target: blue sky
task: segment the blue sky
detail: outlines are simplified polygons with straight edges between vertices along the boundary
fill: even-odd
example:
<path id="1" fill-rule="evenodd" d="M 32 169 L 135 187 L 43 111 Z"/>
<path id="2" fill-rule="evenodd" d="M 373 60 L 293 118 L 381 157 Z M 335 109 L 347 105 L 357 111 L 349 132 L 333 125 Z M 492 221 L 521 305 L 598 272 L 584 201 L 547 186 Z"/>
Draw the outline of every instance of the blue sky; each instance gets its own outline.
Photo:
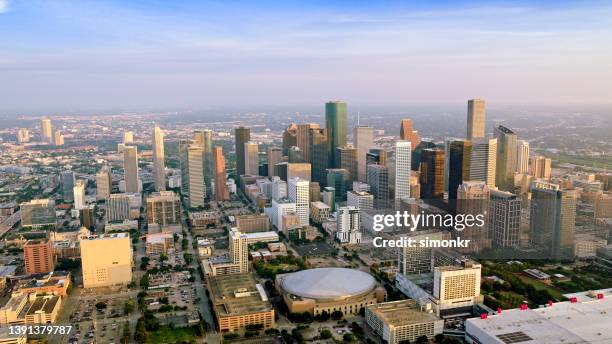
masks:
<path id="1" fill-rule="evenodd" d="M 0 0 L 0 109 L 76 109 L 125 107 L 192 107 L 233 104 L 317 104 L 329 99 L 342 99 L 359 104 L 463 104 L 466 98 L 481 97 L 493 104 L 612 104 L 612 3 L 580 1 L 496 2 L 443 1 L 397 2 L 351 1 L 74 1 Z"/>

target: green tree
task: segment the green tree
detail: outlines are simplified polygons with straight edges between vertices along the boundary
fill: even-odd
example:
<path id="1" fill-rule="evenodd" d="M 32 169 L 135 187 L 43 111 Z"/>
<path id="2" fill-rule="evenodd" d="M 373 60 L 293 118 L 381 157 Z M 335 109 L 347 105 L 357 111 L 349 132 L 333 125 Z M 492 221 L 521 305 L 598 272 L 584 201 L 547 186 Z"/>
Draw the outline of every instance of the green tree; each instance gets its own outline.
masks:
<path id="1" fill-rule="evenodd" d="M 323 339 L 328 339 L 332 337 L 332 335 L 331 331 L 327 329 L 323 329 L 320 333 L 320 338 Z"/>
<path id="2" fill-rule="evenodd" d="M 124 314 L 127 315 L 133 312 L 135 308 L 135 304 L 134 300 L 128 299 L 130 300 L 125 301 L 124 306 Z"/>

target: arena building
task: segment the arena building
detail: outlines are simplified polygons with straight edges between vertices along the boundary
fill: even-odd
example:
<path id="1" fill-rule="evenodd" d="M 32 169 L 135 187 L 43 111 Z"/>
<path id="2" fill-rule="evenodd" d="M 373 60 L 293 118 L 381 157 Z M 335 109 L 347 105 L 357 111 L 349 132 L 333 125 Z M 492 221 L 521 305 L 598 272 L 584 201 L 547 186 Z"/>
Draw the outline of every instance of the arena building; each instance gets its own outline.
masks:
<path id="1" fill-rule="evenodd" d="M 370 274 L 357 270 L 342 268 L 315 268 L 292 273 L 277 275 L 276 280 L 276 286 L 291 313 L 301 313 L 308 312 L 314 315 L 318 315 L 325 311 L 329 314 L 335 311 L 340 311 L 344 314 L 357 314 L 368 305 L 375 304 L 384 301 L 385 291 Z"/>

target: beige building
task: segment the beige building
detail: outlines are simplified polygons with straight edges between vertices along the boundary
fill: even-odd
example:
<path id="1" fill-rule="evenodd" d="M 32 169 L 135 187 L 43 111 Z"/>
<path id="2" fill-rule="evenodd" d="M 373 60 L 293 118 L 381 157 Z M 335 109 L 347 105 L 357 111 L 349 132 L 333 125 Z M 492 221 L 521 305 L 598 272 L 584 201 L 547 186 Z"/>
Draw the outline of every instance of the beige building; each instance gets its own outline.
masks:
<path id="1" fill-rule="evenodd" d="M 111 168 L 108 166 L 104 166 L 96 175 L 96 196 L 97 200 L 100 200 L 109 198 L 112 191 L 112 185 Z"/>
<path id="2" fill-rule="evenodd" d="M 401 300 L 399 301 L 387 302 L 367 306 L 365 310 L 365 320 L 371 330 L 380 337 L 385 343 L 392 344 L 397 344 L 405 341 L 414 342 L 418 337 L 425 336 L 431 340 L 435 336 L 443 332 L 444 321 L 431 312 L 430 310 L 424 309 L 413 300 Z"/>
<path id="3" fill-rule="evenodd" d="M 481 276 L 481 264 L 470 262 L 466 262 L 461 266 L 442 266 L 434 268 L 434 281 L 433 294 L 437 308 L 441 312 L 448 309 L 453 309 L 467 307 L 471 308 L 481 298 L 480 294 Z"/>
<path id="4" fill-rule="evenodd" d="M 180 231 L 181 227 L 181 208 L 180 197 L 172 191 L 161 191 L 150 194 L 146 199 L 147 221 L 149 231 L 158 232 L 167 229 L 175 231 Z"/>
<path id="5" fill-rule="evenodd" d="M 123 163 L 124 171 L 125 191 L 128 193 L 136 193 L 140 192 L 139 181 L 138 153 L 136 146 L 125 146 L 123 150 Z"/>
<path id="6" fill-rule="evenodd" d="M 127 284 L 131 282 L 132 278 L 132 252 L 130 236 L 126 233 L 92 236 L 80 240 L 83 277 L 83 284 L 85 288 L 108 286 L 119 284 Z"/>
<path id="7" fill-rule="evenodd" d="M 467 125 L 467 133 L 466 137 L 469 141 L 475 138 L 484 138 L 485 132 L 485 101 L 480 99 L 469 99 L 468 102 Z"/>
<path id="8" fill-rule="evenodd" d="M 20 293 L 12 293 L 10 300 L 0 309 L 0 326 L 15 325 L 42 324 L 50 324 L 55 322 L 62 306 L 62 301 L 60 296 L 52 295 L 47 295 L 37 296 L 36 294 Z"/>
<path id="9" fill-rule="evenodd" d="M 169 249 L 173 247 L 174 241 L 173 233 L 169 232 L 159 232 L 161 233 L 146 234 L 146 255 L 167 254 Z"/>
<path id="10" fill-rule="evenodd" d="M 311 202 L 310 205 L 310 216 L 311 220 L 315 223 L 321 223 L 329 218 L 331 208 L 326 204 L 320 201 L 316 201 L 318 202 Z"/>
<path id="11" fill-rule="evenodd" d="M 242 233 L 261 232 L 270 230 L 270 221 L 268 216 L 261 214 L 250 214 L 246 215 L 242 215 L 236 216 L 236 226 Z"/>
<path id="12" fill-rule="evenodd" d="M 531 158 L 530 163 L 530 170 L 531 174 L 536 178 L 541 179 L 550 179 L 551 175 L 551 158 L 546 158 L 542 156 L 538 156 Z"/>

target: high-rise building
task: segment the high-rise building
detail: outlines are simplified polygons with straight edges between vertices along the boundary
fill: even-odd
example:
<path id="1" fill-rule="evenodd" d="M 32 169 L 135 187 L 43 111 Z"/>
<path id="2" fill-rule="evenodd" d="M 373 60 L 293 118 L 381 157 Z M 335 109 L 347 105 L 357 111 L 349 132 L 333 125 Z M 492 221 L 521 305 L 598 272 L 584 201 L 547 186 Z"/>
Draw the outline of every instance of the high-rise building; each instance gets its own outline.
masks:
<path id="1" fill-rule="evenodd" d="M 282 149 L 278 147 L 268 147 L 267 152 L 268 174 L 269 177 L 275 176 L 275 165 L 281 162 L 282 160 Z"/>
<path id="2" fill-rule="evenodd" d="M 330 211 L 333 212 L 336 210 L 335 203 L 335 189 L 332 187 L 324 187 L 322 192 L 321 193 L 321 199 L 323 203 L 324 203 L 330 207 Z"/>
<path id="3" fill-rule="evenodd" d="M 235 139 L 236 161 L 236 174 L 239 181 L 239 176 L 246 174 L 245 155 L 244 147 L 245 149 L 245 143 L 250 142 L 250 128 L 244 127 L 239 127 L 235 129 Z"/>
<path id="4" fill-rule="evenodd" d="M 426 199 L 443 198 L 444 194 L 444 163 L 445 165 L 444 152 L 442 149 L 424 149 L 421 156 L 420 175 L 421 198 Z"/>
<path id="5" fill-rule="evenodd" d="M 471 151 L 471 142 L 466 140 L 452 140 L 448 142 L 448 152 L 446 158 L 446 169 L 445 173 L 448 177 L 448 200 L 457 200 L 457 189 L 463 182 L 465 180 L 469 179 L 469 166 Z"/>
<path id="6" fill-rule="evenodd" d="M 305 124 L 297 124 L 297 146 L 302 152 L 304 161 L 310 161 L 310 141 L 309 137 L 310 133 L 310 129 L 317 129 L 321 127 L 317 124 L 313 123 L 309 123 Z"/>
<path id="7" fill-rule="evenodd" d="M 400 136 L 400 140 L 407 141 L 411 142 L 411 148 L 413 151 L 417 147 L 420 142 L 418 131 L 413 130 L 413 123 L 411 119 L 401 119 Z"/>
<path id="8" fill-rule="evenodd" d="M 119 233 L 115 234 L 92 236 L 80 239 L 81 258 L 83 279 L 83 284 L 84 288 L 89 288 L 109 286 L 120 284 L 129 284 L 132 280 L 132 250 L 130 236 L 126 233 Z"/>
<path id="9" fill-rule="evenodd" d="M 300 219 L 300 225 L 305 226 L 309 225 L 309 181 L 304 179 L 296 178 L 289 179 L 287 189 L 288 197 L 292 202 L 296 204 L 296 212 Z"/>
<path id="10" fill-rule="evenodd" d="M 310 129 L 309 141 L 310 151 L 310 161 L 312 169 L 312 180 L 317 182 L 321 185 L 324 186 L 326 182 L 326 177 L 325 170 L 329 167 L 328 146 L 328 133 L 326 128 L 322 128 L 320 129 Z"/>
<path id="11" fill-rule="evenodd" d="M 382 165 L 374 164 L 367 164 L 367 182 L 370 186 L 372 195 L 374 196 L 374 207 L 377 209 L 385 209 L 389 208 L 389 172 L 388 167 Z"/>
<path id="12" fill-rule="evenodd" d="M 347 206 L 352 206 L 357 208 L 361 211 L 370 210 L 374 208 L 374 198 L 372 194 L 368 192 L 362 191 L 353 191 L 355 190 L 347 192 Z"/>
<path id="13" fill-rule="evenodd" d="M 287 161 L 290 163 L 302 163 L 307 162 L 304 158 L 304 153 L 299 147 L 295 146 L 292 146 L 288 151 L 288 157 Z"/>
<path id="14" fill-rule="evenodd" d="M 328 161 L 328 166 L 339 167 L 335 165 L 338 160 L 336 157 L 336 148 L 346 145 L 347 141 L 347 103 L 340 101 L 330 101 L 325 104 L 326 114 L 327 143 Z"/>
<path id="15" fill-rule="evenodd" d="M 109 197 L 112 191 L 112 185 L 111 166 L 103 166 L 101 170 L 96 174 L 96 196 L 97 200 L 105 199 Z"/>
<path id="16" fill-rule="evenodd" d="M 517 158 L 517 135 L 511 130 L 505 126 L 499 125 L 495 130 L 495 136 L 497 139 L 497 150 L 496 173 L 496 184 L 501 190 L 513 192 L 514 188 L 514 174 L 516 170 Z"/>
<path id="17" fill-rule="evenodd" d="M 155 189 L 157 191 L 161 191 L 165 190 L 166 186 L 165 177 L 165 169 L 164 146 L 164 134 L 162 130 L 156 125 L 153 132 L 153 143 L 152 147 L 153 155 L 153 173 Z"/>
<path id="18" fill-rule="evenodd" d="M 373 128 L 371 126 L 361 125 L 354 128 L 353 133 L 354 146 L 357 150 L 357 180 L 365 183 L 367 178 L 366 166 L 367 164 L 367 154 L 370 148 L 374 146 L 373 138 L 374 138 L 373 132 Z"/>
<path id="19" fill-rule="evenodd" d="M 30 134 L 28 129 L 26 129 L 22 128 L 18 130 L 17 135 L 17 139 L 18 143 L 24 143 L 29 142 L 30 138 Z"/>
<path id="20" fill-rule="evenodd" d="M 464 262 L 462 266 L 442 266 L 434 268 L 434 278 L 433 295 L 437 301 L 437 307 L 442 313 L 445 310 L 461 308 L 471 309 L 479 300 L 480 296 L 481 274 L 481 264 L 470 262 Z"/>
<path id="21" fill-rule="evenodd" d="M 85 202 L 86 182 L 83 180 L 77 180 L 73 188 L 74 207 L 76 210 L 80 210 L 84 208 L 85 206 Z"/>
<path id="22" fill-rule="evenodd" d="M 467 125 L 467 132 L 466 139 L 471 140 L 477 138 L 484 138 L 485 132 L 485 101 L 478 99 L 469 99 L 468 102 Z"/>
<path id="23" fill-rule="evenodd" d="M 372 164 L 376 164 L 384 166 L 388 165 L 387 164 L 387 151 L 383 148 L 371 148 L 366 155 L 366 171 L 367 169 L 367 165 Z"/>
<path id="24" fill-rule="evenodd" d="M 130 202 L 130 194 L 123 193 L 119 194 L 110 194 L 106 202 L 106 208 L 107 206 L 106 214 L 107 222 L 121 222 L 128 219 L 132 218 L 130 211 L 131 207 Z"/>
<path id="25" fill-rule="evenodd" d="M 52 143 L 53 139 L 53 134 L 51 120 L 49 119 L 42 119 L 41 122 L 41 137 L 42 141 L 48 143 Z"/>
<path id="26" fill-rule="evenodd" d="M 490 191 L 488 185 L 483 181 L 465 181 L 458 186 L 457 195 L 457 214 L 470 215 L 476 216 L 484 214 L 488 212 L 488 203 Z M 487 225 L 481 226 L 474 225 L 467 226 L 461 231 L 452 231 L 454 237 L 460 237 L 461 239 L 470 240 L 470 245 L 462 251 L 467 253 L 472 252 L 479 252 L 484 249 L 490 247 L 490 239 Z"/>
<path id="27" fill-rule="evenodd" d="M 550 254 L 553 259 L 573 259 L 574 255 L 574 240 L 577 194 L 575 190 L 561 190 L 558 185 L 539 181 L 534 181 L 531 186 L 530 232 L 530 241 L 534 244 L 545 249 Z"/>
<path id="28" fill-rule="evenodd" d="M 179 166 L 181 174 L 181 195 L 189 195 L 189 176 L 188 172 L 189 170 L 188 165 L 189 167 L 188 160 L 188 149 L 190 145 L 190 140 L 185 140 L 183 139 L 179 141 L 178 149 L 179 151 Z"/>
<path id="29" fill-rule="evenodd" d="M 127 131 L 123 133 L 123 142 L 125 145 L 132 144 L 134 141 L 134 136 L 132 131 Z"/>
<path id="30" fill-rule="evenodd" d="M 529 157 L 530 149 L 529 142 L 524 140 L 518 140 L 517 147 L 517 157 L 516 172 L 521 174 L 525 174 L 529 173 Z"/>
<path id="31" fill-rule="evenodd" d="M 64 135 L 58 130 L 56 130 L 53 135 L 53 144 L 56 146 L 60 146 L 64 145 Z"/>
<path id="32" fill-rule="evenodd" d="M 521 209 L 521 199 L 512 193 L 499 190 L 490 190 L 488 217 L 488 228 L 490 235 L 492 246 L 495 248 L 520 247 L 520 231 Z"/>
<path id="33" fill-rule="evenodd" d="M 76 181 L 74 172 L 71 170 L 65 170 L 60 173 L 63 200 L 67 202 L 72 202 L 74 199 L 73 189 Z"/>
<path id="34" fill-rule="evenodd" d="M 288 155 L 288 152 L 291 147 L 297 146 L 297 125 L 293 122 L 283 133 L 282 139 L 282 143 L 283 155 Z"/>
<path id="35" fill-rule="evenodd" d="M 395 209 L 399 209 L 400 200 L 404 198 L 410 198 L 410 186 L 411 164 L 411 142 L 409 141 L 400 140 L 395 142 L 395 201 L 394 203 Z"/>
<path id="36" fill-rule="evenodd" d="M 181 210 L 180 197 L 172 191 L 161 191 L 159 192 L 152 193 L 146 198 L 147 223 L 151 234 L 153 231 L 153 227 L 159 227 L 160 232 L 169 227 L 180 228 L 181 224 Z"/>
<path id="37" fill-rule="evenodd" d="M 436 144 L 430 141 L 421 141 L 415 149 L 413 150 L 411 162 L 412 162 L 412 170 L 415 171 L 419 171 L 420 169 L 421 158 L 422 152 L 425 149 L 433 149 L 437 148 Z"/>
<path id="38" fill-rule="evenodd" d="M 55 201 L 51 199 L 36 199 L 28 202 L 20 203 L 20 212 L 21 226 L 25 228 L 30 227 L 35 229 L 48 226 L 55 227 L 55 219 L 56 215 L 55 210 Z"/>
<path id="39" fill-rule="evenodd" d="M 124 146 L 123 157 L 124 176 L 125 186 L 125 191 L 129 193 L 136 193 L 140 192 L 139 181 L 138 153 L 136 146 Z"/>
<path id="40" fill-rule="evenodd" d="M 320 201 L 321 197 L 320 190 L 321 192 L 320 186 L 318 182 L 310 182 L 309 193 L 310 198 L 310 202 L 316 202 Z"/>
<path id="41" fill-rule="evenodd" d="M 346 193 L 351 184 L 350 176 L 349 172 L 345 169 L 327 169 L 326 172 L 327 172 L 326 185 L 334 188 L 335 192 L 336 202 L 341 202 L 346 201 Z"/>
<path id="42" fill-rule="evenodd" d="M 228 189 L 226 183 L 226 176 L 225 159 L 223 155 L 222 148 L 221 146 L 216 146 L 213 148 L 214 164 L 214 171 L 215 193 L 215 201 L 224 201 L 230 199 Z"/>
<path id="43" fill-rule="evenodd" d="M 476 181 L 485 181 L 490 188 L 494 188 L 496 185 L 496 171 L 497 149 L 497 139 L 476 139 L 472 141 L 472 146 L 470 158 L 469 180 Z"/>
<path id="44" fill-rule="evenodd" d="M 351 182 L 358 179 L 357 178 L 358 171 L 357 154 L 358 153 L 357 149 L 349 145 L 341 147 L 337 147 L 336 150 L 338 162 L 336 164 L 338 168 L 347 170 L 349 173 L 349 177 L 348 177 Z"/>
<path id="45" fill-rule="evenodd" d="M 255 176 L 259 175 L 259 145 L 255 142 L 249 141 L 244 144 L 244 161 L 245 175 L 255 175 Z"/>
<path id="46" fill-rule="evenodd" d="M 531 158 L 531 173 L 535 178 L 542 179 L 550 179 L 551 175 L 551 158 L 546 158 L 542 156 L 538 156 Z"/>
<path id="47" fill-rule="evenodd" d="M 248 273 L 248 256 L 249 252 L 248 247 L 248 239 L 247 235 L 242 233 L 236 228 L 231 228 L 229 235 L 229 254 L 233 264 L 237 264 L 239 268 L 239 273 Z"/>
<path id="48" fill-rule="evenodd" d="M 187 149 L 188 180 L 189 200 L 189 207 L 194 208 L 204 206 L 206 195 L 206 188 L 204 178 L 204 155 L 202 146 L 198 145 L 190 145 Z"/>
<path id="49" fill-rule="evenodd" d="M 205 183 L 207 187 L 211 185 L 211 181 L 213 177 L 213 160 L 212 143 L 213 131 L 206 129 L 207 130 L 197 131 L 194 134 L 194 143 L 201 146 L 203 150 L 204 160 L 204 177 Z"/>
<path id="50" fill-rule="evenodd" d="M 53 254 L 53 248 L 51 240 L 47 239 L 41 239 L 39 240 L 28 240 L 24 245 L 24 256 L 25 270 L 27 274 L 39 274 L 48 273 L 54 270 L 55 264 L 55 260 Z"/>
<path id="51" fill-rule="evenodd" d="M 358 244 L 361 242 L 360 221 L 360 209 L 352 206 L 346 206 L 337 208 L 337 226 L 336 237 L 339 242 L 345 244 Z"/>
<path id="52" fill-rule="evenodd" d="M 310 180 L 312 172 L 310 163 L 292 163 L 282 162 L 275 165 L 275 174 L 280 177 L 281 180 L 287 181 L 292 178 L 297 177 L 302 178 L 300 179 Z"/>

